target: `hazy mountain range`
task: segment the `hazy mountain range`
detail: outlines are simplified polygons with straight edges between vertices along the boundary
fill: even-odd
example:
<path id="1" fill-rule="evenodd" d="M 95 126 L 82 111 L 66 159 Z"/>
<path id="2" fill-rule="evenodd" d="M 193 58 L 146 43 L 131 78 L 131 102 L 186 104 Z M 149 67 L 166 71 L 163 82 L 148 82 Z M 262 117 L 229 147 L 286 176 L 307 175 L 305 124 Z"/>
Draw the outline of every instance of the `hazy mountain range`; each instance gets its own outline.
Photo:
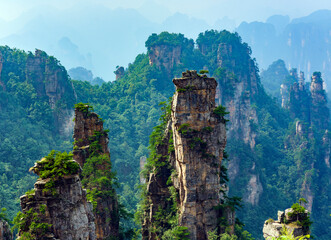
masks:
<path id="1" fill-rule="evenodd" d="M 133 61 L 136 55 L 145 51 L 144 43 L 152 32 L 158 33 L 165 31 L 181 33 L 190 38 L 196 38 L 199 33 L 209 29 L 227 29 L 231 31 L 237 31 L 251 47 L 260 67 L 265 68 L 279 58 L 284 59 L 288 67 L 295 67 L 306 72 L 307 75 L 315 71 L 321 71 L 327 80 L 331 74 L 330 46 L 331 38 L 331 11 L 327 10 L 317 11 L 306 17 L 291 20 L 288 16 L 275 15 L 268 18 L 266 22 L 243 22 L 236 28 L 235 21 L 226 17 L 221 18 L 212 25 L 198 18 L 193 18 L 181 13 L 176 13 L 161 22 L 154 22 L 150 19 L 156 18 L 147 6 L 142 6 L 140 10 L 118 8 L 113 10 L 99 5 L 83 5 L 65 10 L 60 10 L 46 6 L 42 6 L 30 10 L 14 20 L 7 22 L 0 19 L 0 44 L 32 51 L 36 48 L 44 50 L 58 58 L 67 69 L 82 66 L 92 71 L 95 76 L 99 76 L 108 82 L 115 79 L 114 71 L 117 64 L 126 67 L 128 63 Z"/>

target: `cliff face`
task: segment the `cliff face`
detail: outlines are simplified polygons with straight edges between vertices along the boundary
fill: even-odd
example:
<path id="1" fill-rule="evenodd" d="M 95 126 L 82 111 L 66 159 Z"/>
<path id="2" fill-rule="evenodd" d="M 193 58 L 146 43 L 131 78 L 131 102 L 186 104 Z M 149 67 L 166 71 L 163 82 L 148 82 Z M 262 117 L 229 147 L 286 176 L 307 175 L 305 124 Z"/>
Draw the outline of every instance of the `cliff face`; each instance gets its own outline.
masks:
<path id="1" fill-rule="evenodd" d="M 312 77 L 310 88 L 311 94 L 311 124 L 321 129 L 326 129 L 328 128 L 330 115 L 329 110 L 327 106 L 327 100 L 326 96 L 325 91 L 323 88 L 323 81 L 321 78 L 321 73 L 317 72 L 315 72 Z"/>
<path id="2" fill-rule="evenodd" d="M 122 67 L 118 67 L 114 72 L 116 76 L 116 80 L 117 80 L 123 77 L 124 75 L 124 71 L 125 73 L 124 68 L 125 67 L 120 66 Z"/>
<path id="3" fill-rule="evenodd" d="M 163 66 L 169 74 L 170 73 L 174 66 L 178 64 L 180 64 L 181 50 L 182 50 L 181 46 L 161 45 L 155 45 L 157 46 L 153 46 L 148 49 L 150 65 L 154 65 L 155 64 L 160 70 Z"/>
<path id="4" fill-rule="evenodd" d="M 152 231 L 154 221 L 160 209 L 167 209 L 171 203 L 167 199 L 173 195 L 169 189 L 173 188 L 178 195 L 177 199 L 178 213 L 177 217 L 179 226 L 186 227 L 189 233 L 189 239 L 207 239 L 207 232 L 217 230 L 219 225 L 218 219 L 223 214 L 227 216 L 227 220 L 231 221 L 230 215 L 217 209 L 220 203 L 220 181 L 221 163 L 226 142 L 226 136 L 225 121 L 221 113 L 215 111 L 215 95 L 217 83 L 215 79 L 197 75 L 196 71 L 188 71 L 183 73 L 182 78 L 172 80 L 176 87 L 176 92 L 172 100 L 171 115 L 167 125 L 162 143 L 157 145 L 156 150 L 157 156 L 162 156 L 157 162 L 162 163 L 160 168 L 149 175 L 147 186 L 147 194 L 150 207 L 145 214 L 145 222 L 143 228 L 143 239 L 157 239 L 157 233 Z M 234 225 L 233 221 L 228 225 Z M 165 222 L 163 226 L 167 227 Z M 167 161 L 170 166 L 166 165 Z"/>
<path id="5" fill-rule="evenodd" d="M 5 221 L 0 219 L 0 240 L 11 240 L 13 239 L 12 232 L 11 232 L 9 224 Z"/>
<path id="6" fill-rule="evenodd" d="M 257 124 L 258 121 L 255 109 L 251 107 L 255 98 L 259 93 L 258 87 L 259 81 L 258 73 L 257 72 L 254 61 L 249 56 L 249 49 L 241 49 L 244 47 L 229 43 L 221 43 L 218 48 L 217 55 L 217 63 L 220 69 L 223 73 L 219 80 L 220 84 L 219 91 L 220 91 L 219 96 L 222 96 L 218 100 L 218 104 L 225 106 L 230 113 L 229 117 L 228 134 L 229 138 L 243 139 L 245 143 L 249 143 L 252 149 L 255 145 L 256 134 L 252 128 L 252 123 Z M 237 56 L 244 51 L 244 57 L 239 60 Z"/>
<path id="7" fill-rule="evenodd" d="M 283 211 L 278 211 L 278 219 L 277 221 L 270 219 L 266 221 L 265 221 L 263 229 L 263 235 L 265 239 L 268 239 L 273 237 L 277 238 L 281 236 L 282 234 L 283 228 L 287 229 L 288 232 L 293 234 L 294 237 L 304 236 L 310 233 L 310 231 L 309 226 L 304 225 L 303 223 L 304 227 L 297 223 L 299 222 L 303 222 L 307 221 L 308 218 L 309 220 L 309 213 L 306 209 L 306 211 L 302 213 L 293 212 L 295 211 L 291 208 L 290 208 Z"/>
<path id="8" fill-rule="evenodd" d="M 74 134 L 73 136 L 75 141 L 73 155 L 74 153 L 74 159 L 79 163 L 82 168 L 89 157 L 91 152 L 89 148 L 92 142 L 96 132 L 101 133 L 103 132 L 103 122 L 96 113 L 89 112 L 89 106 L 87 105 L 80 108 L 75 108 L 75 117 Z M 108 141 L 107 135 L 101 134 L 97 140 L 101 147 L 100 152 L 109 156 Z"/>
<path id="9" fill-rule="evenodd" d="M 33 191 L 24 195 L 20 198 L 21 202 L 21 206 L 23 214 L 19 216 L 21 222 L 19 234 L 19 239 L 26 239 L 27 236 L 37 239 L 61 240 L 64 239 L 81 239 L 89 240 L 96 239 L 95 231 L 94 218 L 92 210 L 92 204 L 86 201 L 86 192 L 82 188 L 81 182 L 79 176 L 79 166 L 75 161 L 71 160 L 72 156 L 65 154 L 63 155 L 52 152 L 49 156 L 36 163 L 36 165 L 31 169 L 41 177 L 36 183 Z M 45 171 L 49 171 L 48 167 L 50 166 L 54 169 L 55 160 L 57 163 L 57 169 L 62 169 L 64 174 L 59 174 L 55 176 L 45 175 Z"/>
<path id="10" fill-rule="evenodd" d="M 289 99 L 288 108 L 290 112 L 292 118 L 298 118 L 306 122 L 310 122 L 310 101 L 309 94 L 304 84 L 301 80 L 298 84 L 298 82 L 293 83 L 290 88 L 289 95 Z"/>
<path id="11" fill-rule="evenodd" d="M 187 227 L 190 234 L 190 239 L 207 239 L 207 232 L 217 229 L 217 218 L 219 213 L 213 208 L 219 204 L 220 175 L 220 165 L 223 158 L 223 153 L 226 143 L 226 131 L 224 121 L 222 118 L 213 112 L 215 108 L 215 93 L 217 84 L 214 79 L 197 76 L 195 71 L 183 73 L 183 78 L 173 80 L 177 91 L 174 96 L 172 106 L 172 112 L 171 116 L 175 153 L 175 168 L 178 175 L 176 187 L 179 191 L 180 212 L 179 219 L 179 224 Z M 186 134 L 180 131 L 184 125 L 194 134 Z M 185 91 L 179 91 L 182 89 L 188 89 Z"/>
<path id="12" fill-rule="evenodd" d="M 82 177 L 83 187 L 87 189 L 88 193 L 87 197 L 94 203 L 95 222 L 97 239 L 100 240 L 110 238 L 118 238 L 119 224 L 119 220 L 117 196 L 115 191 L 112 186 L 112 178 L 110 156 L 108 146 L 108 134 L 103 128 L 103 122 L 96 113 L 90 112 L 89 105 L 77 104 L 75 110 L 75 118 L 74 139 L 75 141 L 73 154 L 75 159 L 83 169 Z M 101 180 L 108 182 L 106 183 L 101 183 Z"/>
<path id="13" fill-rule="evenodd" d="M 57 127 L 58 127 L 61 133 L 67 133 L 66 126 L 73 114 L 72 106 L 75 102 L 75 95 L 74 90 L 72 85 L 68 79 L 67 73 L 64 67 L 60 66 L 58 62 L 54 57 L 50 57 L 44 52 L 40 50 L 36 50 L 35 55 L 29 54 L 27 58 L 26 67 L 26 77 L 27 81 L 35 87 L 38 98 L 47 98 L 49 105 L 53 111 Z"/>

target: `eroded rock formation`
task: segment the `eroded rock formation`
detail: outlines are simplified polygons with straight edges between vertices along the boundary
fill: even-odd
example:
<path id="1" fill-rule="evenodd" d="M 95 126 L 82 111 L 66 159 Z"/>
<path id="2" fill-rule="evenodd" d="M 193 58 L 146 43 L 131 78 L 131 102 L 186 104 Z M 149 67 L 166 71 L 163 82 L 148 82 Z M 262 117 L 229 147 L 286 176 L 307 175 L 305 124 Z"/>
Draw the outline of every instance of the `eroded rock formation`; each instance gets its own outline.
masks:
<path id="1" fill-rule="evenodd" d="M 150 65 L 151 65 L 155 64 L 160 70 L 163 66 L 169 73 L 175 65 L 180 64 L 180 60 L 182 47 L 181 46 L 163 45 L 157 45 L 155 46 L 150 47 L 149 52 L 149 59 Z"/>
<path id="2" fill-rule="evenodd" d="M 61 66 L 55 58 L 49 56 L 44 52 L 40 50 L 36 50 L 35 55 L 29 53 L 26 64 L 26 80 L 33 85 L 39 98 L 44 98 L 48 99 L 49 106 L 53 110 L 56 123 L 56 125 L 62 133 L 66 133 L 70 132 L 66 128 L 66 124 L 70 123 L 73 115 L 73 111 L 72 107 L 75 102 L 75 95 L 73 87 L 68 78 L 67 72 L 63 66 Z"/>
<path id="3" fill-rule="evenodd" d="M 301 82 L 296 82 L 291 85 L 290 87 L 288 108 L 293 119 L 294 118 L 298 118 L 306 122 L 310 122 L 310 102 L 309 93 L 306 88 L 304 84 L 304 82 L 300 81 Z"/>
<path id="4" fill-rule="evenodd" d="M 103 128 L 103 122 L 96 113 L 93 113 L 88 105 L 78 104 L 75 109 L 75 118 L 74 139 L 75 141 L 73 154 L 75 159 L 83 169 L 82 178 L 83 185 L 89 193 L 89 199 L 93 198 L 94 204 L 95 223 L 97 239 L 100 240 L 111 238 L 118 239 L 119 223 L 119 218 L 117 197 L 116 193 L 111 184 L 112 178 L 110 156 L 108 146 L 108 134 Z M 107 184 L 102 184 L 98 179 L 108 180 Z M 96 168 L 91 172 L 87 169 L 92 167 Z M 84 168 L 86 164 L 88 167 Z"/>
<path id="5" fill-rule="evenodd" d="M 323 81 L 321 77 L 321 73 L 319 72 L 315 72 L 312 77 L 310 88 L 311 94 L 311 124 L 314 125 L 320 129 L 326 129 L 328 128 L 330 115 L 329 110 L 327 106 L 327 98 L 325 92 L 323 88 Z"/>
<path id="6" fill-rule="evenodd" d="M 11 240 L 13 239 L 12 232 L 11 232 L 9 224 L 5 221 L 0 219 L 0 240 Z"/>
<path id="7" fill-rule="evenodd" d="M 31 170 L 40 175 L 41 177 L 35 184 L 33 191 L 21 197 L 21 206 L 23 214 L 21 217 L 22 224 L 19 232 L 19 239 L 25 239 L 29 235 L 31 239 L 60 240 L 68 239 L 75 240 L 73 239 L 91 240 L 96 239 L 95 231 L 94 218 L 92 210 L 92 204 L 86 200 L 86 191 L 82 189 L 82 186 L 79 175 L 79 165 L 73 160 L 68 160 L 61 162 L 66 165 L 57 165 L 58 168 L 65 168 L 71 164 L 71 168 L 68 174 L 44 178 L 43 175 L 45 170 L 50 171 L 47 167 L 53 156 L 50 155 L 35 164 Z"/>
<path id="8" fill-rule="evenodd" d="M 252 124 L 257 124 L 258 120 L 255 109 L 252 106 L 253 101 L 259 93 L 259 87 L 258 89 L 259 79 L 257 69 L 253 60 L 249 56 L 249 49 L 245 49 L 244 46 L 238 46 L 238 43 L 221 43 L 218 48 L 217 55 L 217 61 L 220 71 L 224 72 L 219 80 L 220 82 L 220 94 L 221 98 L 218 99 L 218 104 L 225 106 L 230 113 L 229 118 L 228 134 L 229 138 L 243 139 L 245 143 L 251 144 L 249 145 L 254 149 L 256 134 L 252 127 Z M 245 54 L 242 59 L 237 59 L 238 54 Z"/>
<path id="9" fill-rule="evenodd" d="M 204 75 L 200 76 L 194 71 L 183 72 L 182 78 L 172 80 L 177 88 L 172 101 L 171 116 L 166 127 L 162 142 L 156 146 L 156 156 L 161 156 L 157 161 L 162 164 L 148 176 L 147 192 L 149 207 L 145 213 L 145 221 L 143 227 L 143 239 L 157 239 L 157 232 L 153 230 L 153 222 L 160 211 L 168 209 L 170 204 L 169 199 L 172 195 L 168 187 L 173 187 L 178 195 L 178 213 L 177 217 L 179 226 L 187 227 L 189 234 L 189 239 L 197 239 L 201 240 L 208 239 L 207 235 L 208 231 L 219 230 L 219 217 L 224 216 L 229 221 L 229 225 L 234 225 L 234 217 L 232 212 L 217 210 L 221 202 L 220 197 L 220 179 L 221 163 L 226 142 L 226 136 L 225 121 L 221 112 L 215 111 L 215 95 L 217 83 L 214 78 L 209 78 Z M 167 229 L 166 221 L 161 225 Z"/>
<path id="10" fill-rule="evenodd" d="M 310 233 L 310 231 L 309 226 L 302 226 L 298 224 L 298 222 L 302 222 L 307 220 L 308 218 L 309 220 L 309 213 L 306 209 L 305 213 L 297 213 L 293 214 L 293 210 L 294 209 L 290 208 L 285 210 L 285 212 L 281 211 L 278 211 L 278 220 L 276 221 L 272 219 L 266 220 L 264 224 L 263 231 L 263 235 L 265 239 L 267 239 L 271 237 L 275 237 L 276 238 L 282 235 L 283 229 L 286 228 L 288 232 L 293 234 L 294 237 L 303 236 L 304 236 Z"/>
<path id="11" fill-rule="evenodd" d="M 120 66 L 122 67 L 118 67 L 114 72 L 116 76 L 116 80 L 117 80 L 123 77 L 124 75 L 124 71 L 125 73 L 124 68 L 125 67 Z"/>

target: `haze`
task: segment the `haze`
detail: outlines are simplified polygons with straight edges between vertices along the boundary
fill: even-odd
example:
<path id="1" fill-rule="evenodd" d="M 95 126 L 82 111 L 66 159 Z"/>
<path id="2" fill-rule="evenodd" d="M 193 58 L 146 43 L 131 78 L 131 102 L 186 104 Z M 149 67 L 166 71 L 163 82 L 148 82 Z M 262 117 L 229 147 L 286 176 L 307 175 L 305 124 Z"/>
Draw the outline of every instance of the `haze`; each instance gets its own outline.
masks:
<path id="1" fill-rule="evenodd" d="M 128 63 L 132 62 L 137 54 L 146 52 L 144 43 L 150 34 L 154 32 L 158 33 L 162 31 L 181 32 L 187 37 L 195 39 L 199 33 L 209 29 L 226 29 L 233 31 L 244 21 L 249 22 L 258 21 L 265 22 L 271 15 L 288 15 L 290 19 L 306 16 L 319 9 L 331 9 L 331 0 L 297 1 L 279 0 L 275 1 L 265 0 L 254 0 L 250 1 L 236 0 L 166 0 L 147 0 L 143 1 L 125 0 L 28 0 L 0 0 L 0 44 L 32 51 L 36 48 L 41 49 L 58 58 L 67 69 L 78 66 L 82 66 L 92 70 L 95 76 L 99 76 L 108 81 L 114 80 L 114 74 L 115 66 L 120 65 L 127 67 Z"/>

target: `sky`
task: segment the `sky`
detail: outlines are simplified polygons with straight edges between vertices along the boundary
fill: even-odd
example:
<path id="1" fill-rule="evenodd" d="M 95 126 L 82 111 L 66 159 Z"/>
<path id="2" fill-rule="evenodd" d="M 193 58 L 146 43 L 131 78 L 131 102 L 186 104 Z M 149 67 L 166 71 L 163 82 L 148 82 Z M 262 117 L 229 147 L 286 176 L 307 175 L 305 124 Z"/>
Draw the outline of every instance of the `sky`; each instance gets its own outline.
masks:
<path id="1" fill-rule="evenodd" d="M 66 9 L 78 4 L 80 5 L 93 3 L 103 5 L 111 9 L 120 8 L 131 8 L 139 10 L 147 19 L 157 22 L 161 22 L 169 16 L 177 12 L 205 20 L 208 24 L 212 24 L 219 19 L 225 17 L 235 20 L 237 24 L 243 21 L 251 22 L 254 21 L 264 21 L 270 16 L 276 14 L 288 15 L 292 18 L 301 17 L 319 9 L 331 9 L 331 1 L 329 0 L 240 0 L 28 0 L 0 0 L 0 18 L 7 20 L 12 20 L 17 17 L 23 12 L 40 5 L 51 5 L 61 9 Z"/>
<path id="2" fill-rule="evenodd" d="M 92 71 L 95 75 L 103 78 L 107 81 L 112 81 L 115 76 L 113 72 L 117 64 L 126 67 L 137 55 L 146 51 L 145 42 L 152 33 L 159 33 L 163 31 L 182 33 L 189 38 L 196 39 L 198 34 L 208 29 L 226 29 L 233 32 L 243 21 L 250 22 L 256 21 L 265 22 L 271 15 L 288 15 L 291 19 L 306 16 L 317 10 L 324 9 L 331 9 L 331 0 L 196 0 L 27 0 L 0 0 L 0 45 L 6 45 L 28 51 L 33 51 L 37 48 L 43 50 L 59 59 L 62 64 L 68 69 L 75 67 L 82 66 Z"/>

